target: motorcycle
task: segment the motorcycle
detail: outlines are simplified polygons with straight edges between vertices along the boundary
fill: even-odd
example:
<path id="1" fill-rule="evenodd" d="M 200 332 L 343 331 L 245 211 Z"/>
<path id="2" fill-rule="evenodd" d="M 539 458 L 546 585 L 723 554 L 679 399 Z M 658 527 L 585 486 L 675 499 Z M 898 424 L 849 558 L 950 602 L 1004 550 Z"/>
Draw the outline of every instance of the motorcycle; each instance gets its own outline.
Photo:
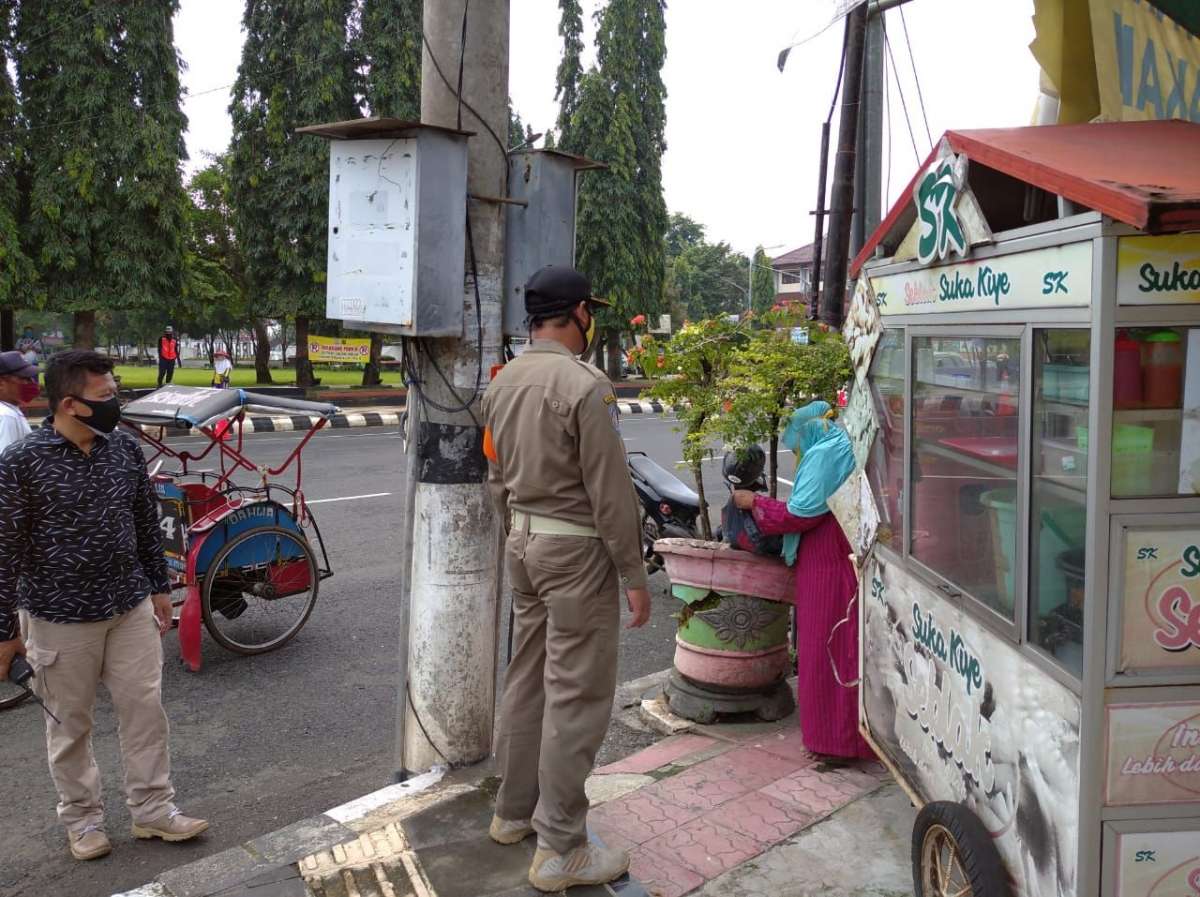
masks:
<path id="1" fill-rule="evenodd" d="M 652 574 L 663 568 L 663 559 L 653 550 L 654 543 L 661 538 L 699 538 L 699 495 L 676 476 L 659 465 L 643 452 L 627 452 L 627 463 L 643 512 L 642 536 L 644 557 L 647 571 Z"/>

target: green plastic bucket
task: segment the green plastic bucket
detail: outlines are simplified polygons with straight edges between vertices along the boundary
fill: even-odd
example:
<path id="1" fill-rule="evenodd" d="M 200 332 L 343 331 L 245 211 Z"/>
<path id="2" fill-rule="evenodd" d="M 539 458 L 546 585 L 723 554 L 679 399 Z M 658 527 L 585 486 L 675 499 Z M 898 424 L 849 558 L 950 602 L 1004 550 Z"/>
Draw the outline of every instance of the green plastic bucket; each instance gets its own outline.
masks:
<path id="1" fill-rule="evenodd" d="M 1007 610 L 1013 608 L 1016 549 L 1016 499 L 1015 490 L 1011 488 L 1000 488 L 984 493 L 979 501 L 993 513 L 993 557 L 995 565 L 997 587 L 999 591 L 999 606 Z"/>

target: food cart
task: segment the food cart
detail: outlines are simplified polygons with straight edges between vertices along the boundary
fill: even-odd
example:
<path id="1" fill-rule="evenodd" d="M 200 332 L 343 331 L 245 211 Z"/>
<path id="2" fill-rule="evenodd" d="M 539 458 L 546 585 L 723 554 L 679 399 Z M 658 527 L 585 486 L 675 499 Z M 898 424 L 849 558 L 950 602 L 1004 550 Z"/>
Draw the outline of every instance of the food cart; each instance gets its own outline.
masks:
<path id="1" fill-rule="evenodd" d="M 857 551 L 860 563 L 861 727 L 920 810 L 912 839 L 917 895 L 1186 897 L 1200 894 L 1200 125 L 1174 121 L 948 132 L 851 267 L 856 283 L 845 326 L 857 381 L 844 417 L 859 456 Z"/>

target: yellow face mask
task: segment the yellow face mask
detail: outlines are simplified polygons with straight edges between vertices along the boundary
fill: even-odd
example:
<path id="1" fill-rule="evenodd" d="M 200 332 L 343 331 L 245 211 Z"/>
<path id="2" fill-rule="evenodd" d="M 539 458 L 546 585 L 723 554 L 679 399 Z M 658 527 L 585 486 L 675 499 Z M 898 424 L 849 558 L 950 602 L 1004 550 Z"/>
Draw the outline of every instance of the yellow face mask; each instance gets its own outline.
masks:
<path id="1" fill-rule="evenodd" d="M 593 344 L 596 331 L 596 323 L 595 316 L 589 310 L 589 325 L 585 333 L 586 344 L 584 350 L 585 355 Z"/>

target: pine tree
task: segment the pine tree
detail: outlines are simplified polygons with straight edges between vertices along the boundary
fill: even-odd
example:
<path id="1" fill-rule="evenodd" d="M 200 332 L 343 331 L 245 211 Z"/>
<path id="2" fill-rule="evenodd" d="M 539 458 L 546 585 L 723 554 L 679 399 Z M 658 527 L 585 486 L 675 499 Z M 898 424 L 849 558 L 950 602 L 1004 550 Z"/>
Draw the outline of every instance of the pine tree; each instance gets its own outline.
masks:
<path id="1" fill-rule="evenodd" d="M 14 348 L 14 308 L 28 301 L 33 279 L 33 267 L 21 244 L 21 193 L 19 180 L 22 158 L 21 143 L 18 139 L 18 107 L 8 69 L 12 8 L 9 2 L 0 2 L 0 241 L 0 351 Z"/>
<path id="2" fill-rule="evenodd" d="M 751 276 L 752 301 L 751 306 L 756 313 L 766 312 L 774 305 L 776 293 L 774 273 L 771 269 L 771 261 L 762 246 L 758 246 L 753 257 L 754 270 Z"/>
<path id="3" fill-rule="evenodd" d="M 577 254 L 581 269 L 616 302 L 613 310 L 601 316 L 610 377 L 619 376 L 619 337 L 633 314 L 656 315 L 664 303 L 664 237 L 670 223 L 662 193 L 661 156 L 665 149 L 665 90 L 660 73 L 666 58 L 664 0 L 611 0 L 597 15 L 598 64 L 580 79 L 577 104 L 559 146 L 607 163 L 609 168 L 583 179 L 580 191 Z M 575 48 L 571 42 L 578 33 L 564 3 L 564 66 L 560 67 L 560 93 L 567 98 Z"/>
<path id="4" fill-rule="evenodd" d="M 296 382 L 303 387 L 313 384 L 312 366 L 308 358 L 308 336 L 312 318 L 322 319 L 325 310 L 328 194 L 328 144 L 324 140 L 295 133 L 300 126 L 360 117 L 355 54 L 348 38 L 354 0 L 247 0 L 243 22 L 246 36 L 230 109 L 234 127 L 230 155 L 230 187 L 238 240 L 247 265 L 248 282 L 257 315 L 296 316 Z"/>
<path id="5" fill-rule="evenodd" d="M 563 55 L 557 70 L 555 99 L 561 104 L 557 122 L 558 134 L 558 148 L 565 152 L 576 152 L 576 145 L 572 131 L 572 123 L 580 102 L 580 84 L 583 74 L 581 58 L 584 45 L 582 37 L 583 27 L 582 11 L 579 0 L 560 0 L 560 15 L 559 33 L 563 40 Z"/>
<path id="6" fill-rule="evenodd" d="M 77 5 L 54 0 L 23 0 L 17 8 L 14 49 L 30 183 L 26 244 L 40 274 L 36 300 L 75 314 L 75 345 L 94 345 L 96 310 L 108 308 L 176 308 L 182 284 L 186 198 L 181 183 L 180 162 L 186 156 L 183 135 L 187 122 L 180 108 L 180 63 L 173 40 L 173 19 L 179 0 L 151 3 L 95 3 L 82 19 Z"/>
<path id="7" fill-rule="evenodd" d="M 364 73 L 363 93 L 370 115 L 380 117 L 392 117 L 410 121 L 420 121 L 420 87 L 421 81 L 423 0 L 363 0 L 355 44 L 359 70 Z M 383 345 L 383 333 L 371 333 L 370 359 L 364 369 L 362 384 L 366 386 L 381 384 L 380 358 Z"/>

